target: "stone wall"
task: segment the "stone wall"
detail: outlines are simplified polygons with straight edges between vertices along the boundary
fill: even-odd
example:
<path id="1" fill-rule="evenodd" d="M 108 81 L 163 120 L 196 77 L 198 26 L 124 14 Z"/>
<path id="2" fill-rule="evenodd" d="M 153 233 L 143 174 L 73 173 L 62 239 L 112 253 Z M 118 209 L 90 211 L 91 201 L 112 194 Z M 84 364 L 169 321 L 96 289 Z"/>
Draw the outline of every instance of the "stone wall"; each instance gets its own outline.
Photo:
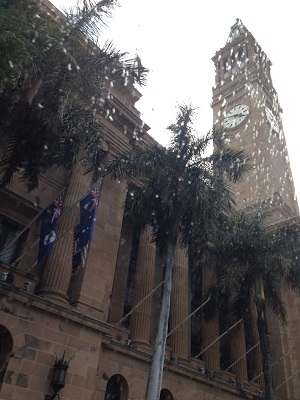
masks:
<path id="1" fill-rule="evenodd" d="M 0 398 L 7 400 L 44 400 L 46 394 L 53 394 L 50 385 L 55 355 L 60 358 L 64 354 L 66 360 L 70 360 L 69 367 L 66 377 L 66 385 L 60 392 L 61 400 L 104 400 L 107 383 L 112 376 L 119 374 L 127 381 L 129 389 L 129 400 L 140 400 L 144 398 L 149 368 L 150 354 L 130 347 L 126 343 L 129 332 L 88 316 L 68 307 L 40 298 L 31 294 L 20 292 L 10 292 L 10 288 L 0 285 L 1 298 L 0 307 L 0 325 L 5 327 L 11 334 L 13 341 L 13 351 L 8 356 L 8 363 L 3 384 L 0 388 Z M 183 364 L 173 365 L 171 361 L 166 359 L 162 388 L 168 389 L 176 400 L 220 400 L 239 399 L 241 391 L 231 384 L 232 375 L 227 374 L 211 376 L 199 373 L 201 362 L 191 361 L 189 366 Z M 250 391 L 255 391 L 255 385 Z"/>

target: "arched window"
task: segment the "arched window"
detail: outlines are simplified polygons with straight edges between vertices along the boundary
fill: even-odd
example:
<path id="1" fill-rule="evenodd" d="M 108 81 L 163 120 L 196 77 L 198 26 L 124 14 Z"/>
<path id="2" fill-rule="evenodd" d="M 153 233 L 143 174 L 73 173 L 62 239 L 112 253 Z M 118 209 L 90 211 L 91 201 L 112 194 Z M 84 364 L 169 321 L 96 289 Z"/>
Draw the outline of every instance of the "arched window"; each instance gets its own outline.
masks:
<path id="1" fill-rule="evenodd" d="M 10 333 L 4 326 L 0 325 L 0 392 L 3 383 L 8 363 L 11 352 L 12 354 L 13 345 L 13 341 L 12 337 Z"/>
<path id="2" fill-rule="evenodd" d="M 105 400 L 128 400 L 128 386 L 127 382 L 125 378 L 118 374 L 116 374 L 111 377 L 108 382 L 106 388 L 105 396 Z"/>
<path id="3" fill-rule="evenodd" d="M 166 389 L 162 389 L 160 395 L 160 400 L 174 400 L 174 398 L 170 391 Z"/>

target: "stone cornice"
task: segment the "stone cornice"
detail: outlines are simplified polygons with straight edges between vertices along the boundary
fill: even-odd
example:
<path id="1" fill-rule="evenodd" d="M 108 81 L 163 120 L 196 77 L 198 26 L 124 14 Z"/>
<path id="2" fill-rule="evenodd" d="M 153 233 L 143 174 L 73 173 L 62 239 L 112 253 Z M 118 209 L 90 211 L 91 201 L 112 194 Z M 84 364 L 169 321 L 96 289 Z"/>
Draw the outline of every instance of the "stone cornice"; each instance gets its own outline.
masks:
<path id="1" fill-rule="evenodd" d="M 6 312 L 10 313 L 8 306 L 9 305 L 8 301 L 22 303 L 26 308 L 30 307 L 47 312 L 55 316 L 59 316 L 82 325 L 98 331 L 103 334 L 109 334 L 113 326 L 111 326 L 107 323 L 82 313 L 71 307 L 55 301 L 51 299 L 47 299 L 24 291 L 19 288 L 4 284 L 0 281 L 0 296 L 7 298 L 3 304 L 0 303 L 0 310 Z M 17 316 L 17 312 L 13 314 Z"/>

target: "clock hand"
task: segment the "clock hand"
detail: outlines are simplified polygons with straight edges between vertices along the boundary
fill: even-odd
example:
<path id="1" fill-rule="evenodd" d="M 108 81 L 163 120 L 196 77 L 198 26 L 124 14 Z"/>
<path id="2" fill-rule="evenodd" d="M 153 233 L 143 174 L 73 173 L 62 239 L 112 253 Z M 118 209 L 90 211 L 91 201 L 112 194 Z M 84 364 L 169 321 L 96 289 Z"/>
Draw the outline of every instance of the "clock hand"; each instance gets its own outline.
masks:
<path id="1" fill-rule="evenodd" d="M 230 116 L 231 118 L 234 117 L 240 117 L 245 116 L 245 115 L 241 113 L 239 114 L 235 114 Z"/>

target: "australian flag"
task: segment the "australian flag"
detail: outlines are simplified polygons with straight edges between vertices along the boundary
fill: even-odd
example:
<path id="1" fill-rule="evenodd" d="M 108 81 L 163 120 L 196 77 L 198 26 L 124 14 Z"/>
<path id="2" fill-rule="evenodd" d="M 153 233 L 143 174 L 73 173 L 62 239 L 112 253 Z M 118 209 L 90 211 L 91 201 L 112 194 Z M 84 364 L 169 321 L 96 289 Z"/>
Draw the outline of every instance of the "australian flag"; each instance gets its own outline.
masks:
<path id="1" fill-rule="evenodd" d="M 56 238 L 56 234 L 61 213 L 62 206 L 64 197 L 64 191 L 48 208 L 43 211 L 42 218 L 41 230 L 40 239 L 39 249 L 38 260 L 39 261 L 45 256 L 51 253 L 53 249 L 55 240 Z"/>
<path id="2" fill-rule="evenodd" d="M 92 239 L 97 212 L 98 207 L 98 203 L 100 191 L 100 182 L 94 186 L 94 187 L 90 193 L 82 200 L 80 202 L 80 223 L 75 227 L 74 236 L 73 254 L 72 269 L 73 274 L 81 267 L 83 268 L 86 264 L 88 247 L 89 243 Z"/>

